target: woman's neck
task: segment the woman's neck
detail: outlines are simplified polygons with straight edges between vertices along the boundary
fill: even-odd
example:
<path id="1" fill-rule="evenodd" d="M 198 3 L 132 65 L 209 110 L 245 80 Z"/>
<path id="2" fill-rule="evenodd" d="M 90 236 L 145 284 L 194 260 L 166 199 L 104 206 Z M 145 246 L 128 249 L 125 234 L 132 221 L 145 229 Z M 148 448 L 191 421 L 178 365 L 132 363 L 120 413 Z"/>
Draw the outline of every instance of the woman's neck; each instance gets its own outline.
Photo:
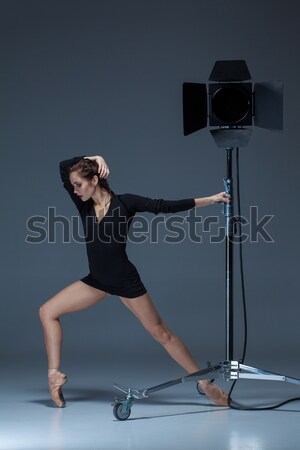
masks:
<path id="1" fill-rule="evenodd" d="M 96 206 L 103 206 L 108 202 L 110 198 L 110 194 L 108 191 L 97 188 L 95 192 L 92 196 L 93 201 Z"/>

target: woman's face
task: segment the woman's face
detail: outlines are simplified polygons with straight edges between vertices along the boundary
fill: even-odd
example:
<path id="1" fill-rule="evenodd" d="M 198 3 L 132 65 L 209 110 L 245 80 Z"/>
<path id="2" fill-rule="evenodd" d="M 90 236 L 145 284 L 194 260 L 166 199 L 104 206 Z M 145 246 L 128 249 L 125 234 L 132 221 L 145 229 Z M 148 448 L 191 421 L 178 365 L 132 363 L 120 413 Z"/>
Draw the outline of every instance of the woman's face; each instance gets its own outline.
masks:
<path id="1" fill-rule="evenodd" d="M 91 198 L 91 197 L 95 192 L 98 180 L 96 176 L 91 180 L 88 180 L 83 178 L 79 176 L 78 172 L 75 171 L 70 173 L 69 177 L 70 181 L 74 188 L 74 192 L 82 201 L 86 201 Z"/>

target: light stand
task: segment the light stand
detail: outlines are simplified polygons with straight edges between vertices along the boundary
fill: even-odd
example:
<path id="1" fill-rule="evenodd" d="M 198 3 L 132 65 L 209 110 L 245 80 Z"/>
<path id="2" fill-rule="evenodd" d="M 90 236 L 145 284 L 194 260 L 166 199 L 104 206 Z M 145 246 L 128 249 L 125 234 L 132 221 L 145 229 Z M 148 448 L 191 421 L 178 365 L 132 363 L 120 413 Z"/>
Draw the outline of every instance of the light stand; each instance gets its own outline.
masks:
<path id="1" fill-rule="evenodd" d="M 209 79 L 219 83 L 209 85 L 209 117 L 211 126 L 219 126 L 219 129 L 211 130 L 212 135 L 218 147 L 226 148 L 227 172 L 224 181 L 225 192 L 230 199 L 230 203 L 224 203 L 224 212 L 226 223 L 226 273 L 225 278 L 226 322 L 226 353 L 225 360 L 214 365 L 208 364 L 207 368 L 182 377 L 149 388 L 137 389 L 114 384 L 114 387 L 126 395 L 121 398 L 115 398 L 113 413 L 118 420 L 126 420 L 130 415 L 132 406 L 135 400 L 145 398 L 154 393 L 172 386 L 190 381 L 209 380 L 220 378 L 226 381 L 234 381 L 240 379 L 248 379 L 286 382 L 300 385 L 300 379 L 295 378 L 246 365 L 234 359 L 234 307 L 233 284 L 233 247 L 235 226 L 240 218 L 236 219 L 234 215 L 233 181 L 232 170 L 232 154 L 235 147 L 247 145 L 251 134 L 251 130 L 243 128 L 244 125 L 252 125 L 252 116 L 255 116 L 255 124 L 261 127 L 276 130 L 282 130 L 282 82 L 255 83 L 255 93 L 251 94 L 251 83 L 240 83 L 251 78 L 245 61 L 217 61 Z M 207 126 L 207 97 L 205 84 L 197 83 L 183 83 L 184 134 L 187 135 Z"/>
<path id="2" fill-rule="evenodd" d="M 226 148 L 227 164 L 227 172 L 226 177 L 223 181 L 226 194 L 230 201 L 229 203 L 224 203 L 224 213 L 226 220 L 226 239 L 225 243 L 226 247 L 225 255 L 226 261 L 225 283 L 226 303 L 226 360 L 228 361 L 233 360 L 234 350 L 234 328 L 233 285 L 233 249 L 234 227 L 233 193 L 232 164 L 232 156 L 233 148 Z"/>
<path id="3" fill-rule="evenodd" d="M 214 365 L 208 364 L 208 368 L 201 370 L 180 378 L 174 379 L 158 385 L 148 388 L 139 389 L 127 387 L 117 384 L 112 385 L 117 389 L 126 394 L 125 397 L 115 399 L 112 405 L 114 406 L 113 412 L 115 417 L 119 420 L 126 420 L 130 416 L 132 406 L 135 400 L 148 398 L 151 394 L 188 381 L 213 380 L 217 378 L 221 378 L 226 381 L 234 381 L 240 379 L 248 379 L 286 382 L 300 385 L 300 379 L 294 378 L 257 368 L 245 365 L 234 359 L 234 334 L 233 281 L 233 247 L 234 231 L 236 220 L 234 216 L 233 199 L 232 157 L 233 148 L 227 148 L 227 174 L 224 180 L 225 191 L 227 195 L 231 199 L 229 203 L 224 203 L 224 213 L 226 221 L 226 273 L 225 280 L 226 302 L 226 356 L 225 360 Z"/>

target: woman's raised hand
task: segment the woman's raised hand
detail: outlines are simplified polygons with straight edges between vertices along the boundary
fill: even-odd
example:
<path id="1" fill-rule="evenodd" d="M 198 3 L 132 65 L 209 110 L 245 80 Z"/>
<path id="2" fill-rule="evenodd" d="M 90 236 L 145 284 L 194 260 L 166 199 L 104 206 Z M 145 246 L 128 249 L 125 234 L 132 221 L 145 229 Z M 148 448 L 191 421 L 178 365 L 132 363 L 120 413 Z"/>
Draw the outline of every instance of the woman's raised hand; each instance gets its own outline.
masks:
<path id="1" fill-rule="evenodd" d="M 84 159 L 88 159 L 96 161 L 98 165 L 98 171 L 100 178 L 106 178 L 108 177 L 110 172 L 108 167 L 103 157 L 97 155 L 95 156 L 88 156 L 84 157 Z"/>

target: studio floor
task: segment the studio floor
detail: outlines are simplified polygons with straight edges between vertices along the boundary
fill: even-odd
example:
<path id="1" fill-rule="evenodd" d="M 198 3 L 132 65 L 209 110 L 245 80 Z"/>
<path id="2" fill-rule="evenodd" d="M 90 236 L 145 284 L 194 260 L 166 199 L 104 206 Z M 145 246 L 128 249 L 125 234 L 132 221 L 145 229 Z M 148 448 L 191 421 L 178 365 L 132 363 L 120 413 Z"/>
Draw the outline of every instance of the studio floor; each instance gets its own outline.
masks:
<path id="1" fill-rule="evenodd" d="M 241 411 L 215 406 L 206 398 L 198 394 L 194 382 L 184 383 L 156 393 L 146 399 L 136 401 L 132 408 L 131 416 L 124 422 L 114 419 L 111 403 L 119 393 L 112 386 L 114 382 L 138 388 L 150 387 L 170 379 L 170 371 L 163 363 L 154 365 L 140 360 L 134 364 L 125 364 L 120 372 L 113 364 L 100 366 L 84 363 L 79 367 L 68 364 L 69 381 L 65 386 L 64 393 L 67 403 L 64 409 L 57 409 L 49 399 L 45 374 L 45 368 L 42 364 L 8 363 L 1 368 L 1 400 L 0 423 L 1 430 L 0 449 L 8 450 L 154 450 L 298 450 L 300 439 L 299 423 L 300 415 L 300 402 L 290 403 L 277 410 L 267 411 Z M 300 396 L 300 390 L 298 386 L 285 383 L 240 380 L 237 384 L 233 397 L 237 401 L 250 405 L 261 406 L 282 401 L 287 398 Z M 228 391 L 230 385 L 222 379 L 219 384 Z M 296 376 L 297 369 L 290 367 L 288 375 Z M 181 375 L 176 373 L 173 379 Z M 287 367 L 283 366 L 282 374 Z"/>

